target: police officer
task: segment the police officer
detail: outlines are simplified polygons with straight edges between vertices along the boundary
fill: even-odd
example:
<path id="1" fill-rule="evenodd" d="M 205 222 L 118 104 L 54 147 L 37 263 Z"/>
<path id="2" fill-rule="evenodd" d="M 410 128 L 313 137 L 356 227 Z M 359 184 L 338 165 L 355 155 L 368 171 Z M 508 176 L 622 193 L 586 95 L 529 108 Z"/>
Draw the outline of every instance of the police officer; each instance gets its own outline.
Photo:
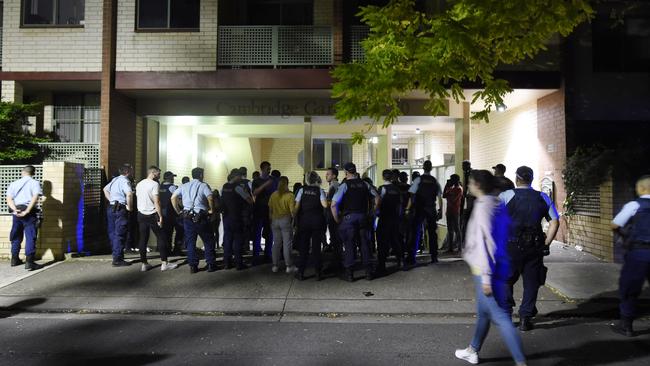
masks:
<path id="1" fill-rule="evenodd" d="M 243 241 L 242 254 L 247 254 L 250 249 L 250 243 L 254 237 L 253 220 L 253 206 L 247 205 L 244 210 L 243 215 L 244 234 Z M 239 170 L 241 173 L 241 177 L 240 184 L 245 191 L 253 198 L 252 181 L 247 178 L 247 173 L 248 171 L 246 167 L 240 167 Z"/>
<path id="2" fill-rule="evenodd" d="M 620 321 L 611 328 L 616 332 L 627 337 L 634 337 L 633 320 L 637 315 L 636 306 L 637 300 L 641 293 L 645 280 L 650 281 L 650 174 L 640 178 L 636 184 L 636 191 L 639 198 L 626 204 L 612 222 L 612 228 L 625 236 L 625 246 L 627 250 L 619 281 L 620 307 Z M 625 233 L 621 232 L 625 228 Z"/>
<path id="3" fill-rule="evenodd" d="M 233 169 L 229 176 L 229 180 L 222 188 L 223 217 L 224 231 L 223 245 L 224 253 L 224 265 L 226 269 L 230 269 L 236 266 L 237 270 L 242 270 L 246 268 L 243 262 L 242 255 L 246 228 L 244 224 L 245 216 L 250 212 L 250 208 L 253 204 L 253 200 L 250 192 L 246 190 L 247 184 L 241 184 L 243 175 L 241 169 Z M 234 251 L 234 264 L 232 259 Z"/>
<path id="4" fill-rule="evenodd" d="M 29 165 L 23 168 L 21 172 L 22 177 L 18 180 L 11 183 L 8 188 L 6 195 L 7 201 L 12 217 L 12 227 L 10 232 L 11 252 L 11 267 L 23 264 L 19 258 L 19 254 L 24 236 L 25 239 L 25 254 L 26 258 L 25 269 L 31 271 L 41 269 L 42 265 L 35 263 L 34 259 L 36 248 L 36 242 L 38 225 L 37 208 L 37 202 L 42 193 L 40 182 L 34 179 L 35 169 L 33 166 Z"/>
<path id="5" fill-rule="evenodd" d="M 406 210 L 409 200 L 409 195 L 410 184 L 408 184 L 409 175 L 405 172 L 400 172 L 398 176 L 398 181 L 397 185 L 402 197 L 402 216 L 400 222 L 400 239 L 402 251 L 402 258 L 404 257 L 403 254 L 409 252 L 408 249 L 411 237 L 410 233 L 411 231 L 410 229 L 412 225 L 411 215 L 406 215 Z M 408 267 L 403 267 L 404 270 Z"/>
<path id="6" fill-rule="evenodd" d="M 397 258 L 397 268 L 400 268 L 403 260 L 403 251 L 401 243 L 400 232 L 399 228 L 402 215 L 402 195 L 398 186 L 391 181 L 395 174 L 389 170 L 383 170 L 382 175 L 384 183 L 379 190 L 379 204 L 377 209 L 379 220 L 377 226 L 378 256 L 378 262 L 377 273 L 385 273 L 386 267 L 386 260 L 392 248 Z"/>
<path id="7" fill-rule="evenodd" d="M 185 238 L 185 243 L 187 247 L 189 267 L 191 273 L 197 273 L 199 261 L 197 254 L 196 241 L 198 236 L 202 239 L 205 248 L 204 252 L 208 272 L 213 272 L 217 270 L 215 254 L 215 243 L 209 217 L 215 210 L 212 194 L 212 191 L 207 183 L 203 182 L 205 169 L 198 167 L 193 169 L 191 174 L 193 179 L 189 182 L 183 185 L 172 194 L 172 203 L 177 213 L 182 215 L 184 224 Z M 180 205 L 178 201 L 179 197 L 182 201 L 183 210 L 181 214 Z"/>
<path id="8" fill-rule="evenodd" d="M 310 250 L 313 260 L 317 281 L 322 280 L 321 249 L 322 241 L 326 228 L 326 222 L 323 209 L 328 207 L 326 196 L 324 190 L 320 188 L 322 181 L 320 177 L 316 172 L 313 171 L 306 175 L 306 185 L 299 190 L 295 198 L 298 221 L 298 226 L 300 242 L 300 259 L 297 272 L 295 276 L 298 280 L 304 280 L 304 273 L 307 266 Z"/>
<path id="9" fill-rule="evenodd" d="M 343 259 L 342 254 L 343 251 L 342 246 L 342 242 L 338 230 L 338 225 L 332 215 L 331 206 L 333 198 L 339 187 L 338 174 L 340 173 L 336 167 L 329 167 L 326 173 L 326 180 L 329 185 L 326 196 L 327 202 L 326 215 L 327 227 L 329 234 L 330 245 L 333 253 L 333 265 L 330 265 L 330 268 L 326 268 L 326 271 L 331 270 L 336 270 L 340 265 Z"/>
<path id="10" fill-rule="evenodd" d="M 274 191 L 274 189 L 277 185 L 274 178 L 270 175 L 271 171 L 271 164 L 265 160 L 260 166 L 260 176 L 256 179 L 254 179 L 252 185 L 253 195 L 255 199 L 254 210 L 254 219 L 253 226 L 254 230 L 253 245 L 253 260 L 258 264 L 266 260 L 270 260 L 272 251 L 272 235 L 268 203 L 270 196 Z M 265 241 L 264 254 L 264 259 L 260 257 L 262 249 L 260 244 L 263 237 Z"/>
<path id="11" fill-rule="evenodd" d="M 130 165 L 124 164 L 119 170 L 119 175 L 111 180 L 103 189 L 104 194 L 109 203 L 107 211 L 108 219 L 110 223 L 109 228 L 113 230 L 109 237 L 112 242 L 112 265 L 116 267 L 128 266 L 132 264 L 124 260 L 124 250 L 127 238 L 127 233 L 129 229 L 129 221 L 130 213 L 133 208 L 133 195 L 132 186 L 129 178 L 132 174 L 132 169 Z"/>
<path id="12" fill-rule="evenodd" d="M 377 192 L 367 183 L 358 178 L 356 167 L 353 163 L 345 163 L 344 168 L 346 175 L 346 181 L 341 184 L 333 198 L 331 208 L 333 218 L 339 225 L 339 233 L 344 245 L 344 280 L 351 282 L 354 280 L 353 269 L 355 262 L 355 239 L 359 238 L 361 250 L 362 263 L 366 271 L 366 279 L 372 280 L 373 276 L 369 235 L 372 229 L 369 224 L 368 216 L 369 216 L 370 197 L 374 197 L 375 205 L 379 199 Z"/>
<path id="13" fill-rule="evenodd" d="M 436 178 L 431 175 L 432 167 L 431 161 L 427 160 L 423 164 L 424 173 L 413 181 L 409 191 L 411 195 L 406 210 L 407 214 L 414 209 L 414 214 L 412 231 L 413 235 L 408 261 L 409 266 L 414 266 L 416 263 L 416 255 L 423 239 L 423 226 L 425 226 L 428 234 L 428 244 L 431 256 L 431 263 L 436 264 L 438 260 L 437 220 L 441 218 L 441 213 L 438 208 L 442 208 L 442 190 Z"/>
<path id="14" fill-rule="evenodd" d="M 508 250 L 512 264 L 512 275 L 508 281 L 507 294 L 508 310 L 510 314 L 515 304 L 513 296 L 513 286 L 521 275 L 523 279 L 523 298 L 519 308 L 520 330 L 525 331 L 533 329 L 532 319 L 537 313 L 536 303 L 539 287 L 545 283 L 546 269 L 543 264 L 543 257 L 549 253 L 549 247 L 556 235 L 559 227 L 559 216 L 554 204 L 545 193 L 534 190 L 531 186 L 533 179 L 533 170 L 526 166 L 520 166 L 516 172 L 516 188 L 502 193 L 498 196 L 506 206 L 511 217 L 511 229 Z M 543 231 L 541 222 L 544 218 L 550 222 L 546 236 Z"/>
<path id="15" fill-rule="evenodd" d="M 163 176 L 163 183 L 160 184 L 159 197 L 163 220 L 163 226 L 162 228 L 167 240 L 167 249 L 172 253 L 178 255 L 182 254 L 183 242 L 183 225 L 172 205 L 171 200 L 172 195 L 178 187 L 174 183 L 174 178 L 176 175 L 170 171 L 166 171 Z M 172 250 L 172 241 L 174 230 L 176 235 L 173 241 L 174 245 Z"/>

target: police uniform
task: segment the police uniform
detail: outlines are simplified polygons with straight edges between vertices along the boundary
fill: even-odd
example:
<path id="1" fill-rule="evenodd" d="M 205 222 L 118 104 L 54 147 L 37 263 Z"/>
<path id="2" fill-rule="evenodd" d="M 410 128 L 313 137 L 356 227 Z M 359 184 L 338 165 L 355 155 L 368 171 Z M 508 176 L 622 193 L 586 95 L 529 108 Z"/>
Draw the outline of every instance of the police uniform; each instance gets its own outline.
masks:
<path id="1" fill-rule="evenodd" d="M 298 275 L 302 276 L 307 266 L 310 252 L 310 248 L 317 279 L 320 279 L 322 266 L 321 251 L 322 239 L 326 229 L 326 221 L 321 201 L 326 201 L 326 196 L 324 191 L 320 187 L 308 185 L 300 189 L 296 196 L 295 201 L 300 204 L 300 210 L 298 213 L 298 227 L 300 242 L 299 253 L 300 251 L 300 260 L 298 266 Z"/>
<path id="2" fill-rule="evenodd" d="M 172 238 L 174 230 L 175 232 L 173 253 L 180 253 L 182 248 L 184 248 L 183 241 L 183 222 L 178 216 L 172 205 L 171 200 L 172 195 L 179 187 L 170 182 L 164 182 L 160 185 L 159 196 L 161 209 L 163 217 L 163 230 L 166 236 L 168 250 L 172 251 Z"/>
<path id="3" fill-rule="evenodd" d="M 379 218 L 377 226 L 378 256 L 378 271 L 385 271 L 386 259 L 392 249 L 397 258 L 397 266 L 400 267 L 403 259 L 403 251 L 401 243 L 400 226 L 403 210 L 403 197 L 402 192 L 397 185 L 386 181 L 380 188 L 379 194 L 380 196 Z"/>
<path id="4" fill-rule="evenodd" d="M 272 244 L 273 240 L 269 212 L 269 208 L 268 204 L 270 197 L 274 190 L 274 185 L 272 182 L 271 186 L 265 189 L 255 197 L 255 200 L 253 216 L 253 230 L 254 235 L 253 240 L 253 256 L 258 257 L 262 251 L 261 244 L 262 237 L 265 241 L 264 254 L 266 258 L 271 258 L 272 254 Z M 253 193 L 258 188 L 265 184 L 269 180 L 273 180 L 273 176 L 269 176 L 266 178 L 258 178 L 253 181 L 252 186 Z"/>
<path id="5" fill-rule="evenodd" d="M 250 195 L 240 183 L 237 184 L 228 182 L 222 188 L 223 217 L 224 231 L 223 245 L 224 253 L 224 264 L 227 269 L 233 266 L 232 258 L 234 252 L 234 264 L 239 269 L 243 269 L 242 251 L 244 243 L 245 233 L 246 228 L 245 223 L 245 215 L 250 212 L 249 207 L 251 206 L 246 198 L 251 199 Z"/>
<path id="6" fill-rule="evenodd" d="M 646 280 L 650 282 L 650 195 L 643 195 L 638 199 L 626 204 L 618 215 L 613 219 L 613 224 L 621 228 L 626 227 L 627 231 L 626 244 L 627 251 L 624 258 L 624 262 L 619 279 L 620 311 L 621 322 L 619 328 L 615 331 L 629 336 L 633 335 L 632 322 L 637 315 L 636 304 Z"/>
<path id="7" fill-rule="evenodd" d="M 245 208 L 243 214 L 244 235 L 243 238 L 242 254 L 246 254 L 250 249 L 250 243 L 254 237 L 253 220 L 253 211 L 254 206 L 249 204 Z M 247 192 L 250 197 L 253 197 L 252 190 L 252 181 L 243 178 L 239 184 L 245 192 Z"/>
<path id="8" fill-rule="evenodd" d="M 181 198 L 184 209 L 183 214 L 184 232 L 188 255 L 188 262 L 192 272 L 196 272 L 199 262 L 196 246 L 197 237 L 201 238 L 204 244 L 205 259 L 208 266 L 208 271 L 212 271 L 216 270 L 215 245 L 214 237 L 208 214 L 209 206 L 208 198 L 212 196 L 212 191 L 207 183 L 194 179 L 189 182 L 181 186 L 172 196 L 174 200 L 176 195 Z"/>
<path id="9" fill-rule="evenodd" d="M 428 238 L 428 244 L 430 251 L 432 263 L 437 262 L 438 248 L 437 226 L 438 214 L 436 203 L 437 198 L 442 195 L 441 188 L 436 178 L 426 172 L 414 180 L 409 190 L 414 201 L 415 212 L 414 213 L 412 230 L 413 236 L 410 249 L 409 261 L 413 264 L 416 262 L 416 255 L 423 239 L 423 228 L 426 227 Z"/>
<path id="10" fill-rule="evenodd" d="M 11 244 L 12 265 L 22 264 L 18 258 L 24 235 L 25 239 L 25 254 L 27 258 L 26 269 L 33 262 L 35 251 L 37 235 L 38 220 L 36 212 L 37 209 L 35 205 L 28 214 L 22 217 L 12 215 L 12 226 L 9 237 Z M 15 205 L 18 210 L 25 210 L 29 205 L 34 197 L 42 195 L 41 186 L 39 182 L 30 176 L 23 176 L 22 178 L 11 183 L 8 188 L 6 194 L 7 198 L 12 198 Z"/>
<path id="11" fill-rule="evenodd" d="M 512 272 L 508 281 L 507 292 L 507 310 L 511 315 L 515 304 L 513 293 L 513 286 L 521 275 L 523 279 L 523 297 L 519 310 L 519 315 L 522 321 L 534 317 L 537 313 L 536 303 L 539 287 L 545 283 L 546 269 L 543 264 L 544 251 L 546 250 L 545 241 L 546 237 L 542 229 L 541 219 L 557 220 L 559 216 L 555 207 L 550 198 L 544 193 L 535 190 L 529 187 L 505 191 L 498 196 L 506 206 L 511 219 L 511 226 L 508 250 L 511 258 Z"/>
<path id="12" fill-rule="evenodd" d="M 109 222 L 109 237 L 111 240 L 113 264 L 124 264 L 124 250 L 130 225 L 130 220 L 131 216 L 126 208 L 127 196 L 132 193 L 132 186 L 130 180 L 125 175 L 119 175 L 111 180 L 111 181 L 104 189 L 109 193 L 109 205 L 107 210 L 107 214 Z"/>
<path id="13" fill-rule="evenodd" d="M 369 214 L 368 210 L 370 205 L 369 197 L 376 197 L 377 193 L 369 184 L 356 177 L 355 179 L 348 179 L 340 185 L 333 199 L 342 218 L 339 225 L 339 234 L 343 242 L 344 250 L 344 258 L 343 265 L 346 270 L 346 276 L 349 281 L 351 279 L 353 267 L 355 263 L 355 239 L 359 238 L 363 266 L 365 267 L 367 276 L 372 276 L 370 240 L 370 233 L 372 230 L 368 218 Z"/>

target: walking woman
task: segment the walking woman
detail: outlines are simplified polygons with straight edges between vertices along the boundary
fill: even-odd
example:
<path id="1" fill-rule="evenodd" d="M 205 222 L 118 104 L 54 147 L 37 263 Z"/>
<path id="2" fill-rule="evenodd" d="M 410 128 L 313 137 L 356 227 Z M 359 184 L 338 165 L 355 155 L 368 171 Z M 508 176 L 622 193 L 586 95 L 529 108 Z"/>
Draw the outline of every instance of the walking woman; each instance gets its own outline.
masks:
<path id="1" fill-rule="evenodd" d="M 455 356 L 472 364 L 479 364 L 478 353 L 488 333 L 491 321 L 497 326 L 517 366 L 526 365 L 521 339 L 513 324 L 509 313 L 505 310 L 506 302 L 506 283 L 510 270 L 510 261 L 507 254 L 507 244 L 509 224 L 509 218 L 505 207 L 498 198 L 490 194 L 494 189 L 495 182 L 493 174 L 486 170 L 473 170 L 470 175 L 468 186 L 470 192 L 475 198 L 474 207 L 468 222 L 465 246 L 463 257 L 471 269 L 475 282 L 478 312 L 476 328 L 473 339 L 466 349 L 456 350 Z"/>
<path id="2" fill-rule="evenodd" d="M 328 207 L 325 193 L 321 186 L 322 180 L 316 172 L 312 171 L 306 177 L 306 181 L 307 185 L 300 189 L 296 197 L 296 211 L 298 215 L 299 224 L 298 226 L 300 242 L 300 257 L 298 271 L 295 277 L 299 280 L 304 280 L 304 273 L 309 259 L 310 249 L 314 264 L 316 274 L 316 278 L 319 282 L 322 278 L 321 271 L 322 267 L 321 254 L 321 247 L 326 228 L 324 209 Z"/>
<path id="3" fill-rule="evenodd" d="M 291 258 L 293 234 L 292 229 L 292 218 L 294 214 L 294 196 L 289 190 L 289 182 L 287 176 L 283 176 L 279 178 L 277 191 L 273 192 L 269 200 L 269 212 L 271 220 L 271 226 L 273 234 L 272 259 L 272 272 L 277 273 L 279 270 L 280 255 L 283 254 L 286 267 L 286 273 L 290 274 L 295 271 Z"/>

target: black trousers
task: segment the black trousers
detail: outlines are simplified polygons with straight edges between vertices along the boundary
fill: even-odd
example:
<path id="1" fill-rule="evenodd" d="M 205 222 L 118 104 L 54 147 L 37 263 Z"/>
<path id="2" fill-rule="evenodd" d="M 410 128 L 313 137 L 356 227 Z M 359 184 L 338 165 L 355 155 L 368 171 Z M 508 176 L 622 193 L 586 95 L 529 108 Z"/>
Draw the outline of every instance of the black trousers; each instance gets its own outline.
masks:
<path id="1" fill-rule="evenodd" d="M 461 239 L 460 220 L 459 214 L 448 213 L 446 214 L 447 224 L 447 239 L 446 244 L 449 250 L 456 251 L 460 250 Z"/>
<path id="2" fill-rule="evenodd" d="M 322 255 L 321 257 L 322 239 L 324 236 L 326 226 L 324 219 L 314 219 L 307 216 L 300 217 L 299 226 L 299 239 L 301 242 L 299 249 L 300 254 L 300 258 L 298 266 L 299 272 L 304 273 L 309 261 L 310 251 L 314 266 L 316 271 L 320 271 L 322 267 Z"/>
<path id="3" fill-rule="evenodd" d="M 428 244 L 432 260 L 437 260 L 438 250 L 437 223 L 437 213 L 430 211 L 425 210 L 423 211 L 416 211 L 413 229 L 414 236 L 411 248 L 410 260 L 415 263 L 417 252 L 423 243 L 424 235 L 424 230 L 426 230 L 428 235 Z"/>
<path id="4" fill-rule="evenodd" d="M 160 252 L 161 261 L 167 261 L 168 257 L 167 240 L 164 232 L 158 224 L 158 219 L 159 217 L 157 213 L 146 215 L 138 212 L 137 217 L 139 229 L 139 250 L 141 261 L 146 264 L 147 260 L 147 243 L 149 235 L 149 230 L 153 231 L 157 241 Z"/>
<path id="5" fill-rule="evenodd" d="M 536 254 L 525 254 L 511 248 L 510 252 L 511 260 L 511 276 L 507 282 L 506 291 L 508 310 L 511 314 L 515 305 L 515 301 L 513 295 L 513 286 L 521 276 L 523 280 L 523 297 L 519 309 L 519 317 L 534 317 L 537 313 L 536 303 L 539 289 L 544 283 L 546 273 L 543 261 L 543 255 Z"/>
<path id="6" fill-rule="evenodd" d="M 378 263 L 380 267 L 385 265 L 386 259 L 389 255 L 392 248 L 400 263 L 403 258 L 402 237 L 399 228 L 400 228 L 401 218 L 398 216 L 380 216 L 377 227 L 378 257 Z"/>

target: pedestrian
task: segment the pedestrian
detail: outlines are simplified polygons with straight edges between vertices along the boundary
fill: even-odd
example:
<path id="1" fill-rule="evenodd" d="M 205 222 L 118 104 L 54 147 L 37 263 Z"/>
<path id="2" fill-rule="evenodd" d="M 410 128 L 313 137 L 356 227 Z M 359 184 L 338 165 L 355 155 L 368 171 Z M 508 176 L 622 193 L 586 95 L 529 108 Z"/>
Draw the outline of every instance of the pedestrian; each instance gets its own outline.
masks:
<path id="1" fill-rule="evenodd" d="M 386 270 L 386 260 L 391 250 L 396 254 L 397 264 L 399 270 L 403 261 L 403 250 L 402 248 L 399 228 L 402 215 L 402 194 L 398 186 L 390 180 L 395 176 L 391 170 L 383 170 L 382 175 L 384 183 L 379 189 L 379 202 L 377 210 L 377 215 L 379 218 L 377 226 L 378 256 L 377 274 L 385 274 Z"/>
<path id="2" fill-rule="evenodd" d="M 509 178 L 505 177 L 506 167 L 505 165 L 500 163 L 493 167 L 492 168 L 494 172 L 495 179 L 496 185 L 496 189 L 497 195 L 505 191 L 510 190 L 515 188 L 514 183 Z"/>
<path id="3" fill-rule="evenodd" d="M 243 262 L 243 250 L 247 227 L 244 223 L 249 212 L 253 204 L 253 200 L 250 193 L 247 189 L 248 185 L 242 182 L 243 172 L 239 169 L 233 169 L 229 176 L 229 180 L 222 188 L 223 215 L 224 231 L 223 245 L 224 255 L 224 269 L 230 269 L 236 266 L 237 270 L 242 270 L 246 268 Z M 234 254 L 234 264 L 233 261 L 233 252 Z"/>
<path id="4" fill-rule="evenodd" d="M 112 240 L 111 244 L 112 248 L 112 263 L 113 267 L 131 266 L 131 263 L 124 260 L 124 252 L 129 224 L 129 214 L 133 207 L 133 191 L 129 178 L 132 174 L 132 169 L 130 165 L 124 163 L 119 170 L 119 175 L 111 180 L 103 189 L 104 194 L 109 203 L 107 214 L 110 223 L 109 228 L 113 230 L 109 236 Z"/>
<path id="5" fill-rule="evenodd" d="M 507 283 L 510 267 L 508 256 L 507 240 L 509 228 L 509 220 L 506 208 L 497 198 L 491 195 L 495 185 L 494 178 L 488 170 L 475 170 L 470 173 L 468 188 L 476 199 L 475 205 L 468 223 L 466 242 L 463 258 L 470 268 L 474 278 L 476 292 L 477 314 L 477 320 L 474 336 L 469 346 L 465 349 L 456 350 L 455 356 L 472 364 L 479 364 L 478 354 L 489 331 L 490 323 L 494 323 L 498 328 L 517 366 L 522 366 L 526 364 L 521 338 L 514 327 L 509 313 L 506 309 Z"/>
<path id="6" fill-rule="evenodd" d="M 140 181 L 136 186 L 136 192 L 138 212 L 137 216 L 139 228 L 139 248 L 141 263 L 141 271 L 146 272 L 152 268 L 147 259 L 147 240 L 149 231 L 153 231 L 157 241 L 161 260 L 161 271 L 166 271 L 175 269 L 177 264 L 168 262 L 168 251 L 167 238 L 163 229 L 163 215 L 160 203 L 160 187 L 158 180 L 160 177 L 160 169 L 155 166 L 149 166 L 147 178 Z"/>
<path id="7" fill-rule="evenodd" d="M 460 212 L 463 194 L 463 189 L 460 183 L 460 176 L 456 174 L 452 174 L 447 182 L 444 189 L 443 196 L 447 203 L 446 208 L 447 236 L 445 244 L 450 252 L 455 253 L 460 251 L 461 242 L 460 223 Z"/>
<path id="8" fill-rule="evenodd" d="M 268 204 L 274 243 L 272 249 L 272 272 L 276 274 L 279 270 L 280 255 L 283 255 L 287 274 L 292 274 L 295 270 L 291 256 L 293 241 L 293 226 L 292 221 L 294 213 L 294 196 L 289 190 L 289 181 L 287 177 L 281 176 L 278 180 L 278 189 L 271 194 Z"/>
<path id="9" fill-rule="evenodd" d="M 361 180 L 358 176 L 355 164 L 347 162 L 344 166 L 346 181 L 340 185 L 332 200 L 331 210 L 335 221 L 339 224 L 339 233 L 344 245 L 344 261 L 343 265 L 345 270 L 343 279 L 349 282 L 354 281 L 355 248 L 356 237 L 359 239 L 362 263 L 364 267 L 367 280 L 372 280 L 374 275 L 371 263 L 371 253 L 369 239 L 369 233 L 372 229 L 368 220 L 371 196 L 377 205 L 379 199 L 377 192 L 367 183 Z"/>
<path id="10" fill-rule="evenodd" d="M 172 205 L 171 200 L 172 195 L 178 187 L 174 183 L 175 174 L 170 171 L 166 171 L 163 175 L 163 183 L 160 184 L 159 197 L 161 209 L 163 217 L 163 230 L 167 243 L 168 253 L 171 253 L 175 255 L 182 255 L 182 251 L 185 247 L 183 244 L 183 236 L 182 221 L 176 213 Z"/>
<path id="11" fill-rule="evenodd" d="M 636 192 L 639 197 L 636 201 L 628 202 L 612 221 L 612 228 L 620 233 L 625 228 L 625 243 L 626 251 L 619 281 L 620 306 L 619 304 L 620 321 L 611 328 L 616 332 L 627 337 L 634 337 L 633 321 L 637 315 L 636 305 L 645 281 L 650 281 L 650 175 L 644 175 L 636 182 Z"/>
<path id="12" fill-rule="evenodd" d="M 321 251 L 322 239 L 326 230 L 326 222 L 324 209 L 327 208 L 327 200 L 325 192 L 321 188 L 322 180 L 314 170 L 306 175 L 306 184 L 298 193 L 295 198 L 298 223 L 299 237 L 301 241 L 299 250 L 300 256 L 299 267 L 295 277 L 299 280 L 304 280 L 304 273 L 311 255 L 315 271 L 317 281 L 322 280 L 322 266 Z"/>
<path id="13" fill-rule="evenodd" d="M 523 277 L 523 298 L 519 308 L 520 323 L 519 327 L 521 331 L 532 330 L 534 326 L 532 320 L 537 313 L 536 303 L 539 287 L 544 286 L 547 270 L 543 262 L 544 256 L 549 254 L 549 248 L 557 233 L 559 226 L 559 216 L 555 206 L 549 196 L 542 192 L 534 190 L 531 186 L 533 179 L 533 170 L 526 166 L 520 166 L 516 172 L 516 188 L 503 192 L 499 196 L 507 208 L 512 221 L 508 246 L 512 264 L 512 273 L 507 285 L 508 305 L 509 313 L 511 313 L 515 303 L 513 296 L 513 286 L 519 278 Z M 544 234 L 541 223 L 544 218 L 550 223 L 546 234 Z"/>
<path id="14" fill-rule="evenodd" d="M 252 181 L 256 181 L 255 180 L 260 178 L 261 174 L 259 171 L 254 171 L 252 175 Z"/>
<path id="15" fill-rule="evenodd" d="M 329 234 L 329 238 L 331 250 L 333 253 L 332 263 L 325 270 L 326 272 L 339 270 L 343 259 L 343 252 L 342 241 L 338 230 L 338 226 L 332 214 L 331 207 L 333 198 L 339 187 L 339 183 L 338 178 L 339 172 L 336 167 L 329 167 L 326 173 L 326 180 L 329 186 L 326 197 L 327 201 L 326 216 L 327 227 Z"/>
<path id="16" fill-rule="evenodd" d="M 442 197 L 442 190 L 436 178 L 431 175 L 432 167 L 431 161 L 426 160 L 423 165 L 424 174 L 414 180 L 409 190 L 410 196 L 409 202 L 406 209 L 407 213 L 414 209 L 413 241 L 411 244 L 411 252 L 407 262 L 409 266 L 416 266 L 416 255 L 419 248 L 424 237 L 424 228 L 426 228 L 431 258 L 431 263 L 434 264 L 438 262 L 437 222 L 441 217 Z"/>
<path id="17" fill-rule="evenodd" d="M 21 169 L 21 178 L 11 183 L 7 190 L 6 197 L 9 208 L 12 215 L 12 225 L 9 238 L 11 245 L 11 267 L 23 264 L 19 257 L 22 241 L 25 240 L 25 269 L 31 271 L 41 269 L 43 266 L 35 262 L 36 243 L 39 220 L 37 214 L 37 202 L 42 194 L 41 183 L 32 177 L 36 174 L 34 166 L 28 165 Z"/>
<path id="18" fill-rule="evenodd" d="M 207 264 L 206 269 L 209 273 L 217 270 L 216 261 L 214 254 L 215 247 L 214 236 L 210 224 L 209 217 L 215 210 L 211 189 L 208 184 L 203 181 L 204 177 L 204 168 L 197 167 L 192 170 L 192 179 L 189 183 L 184 184 L 172 194 L 172 203 L 177 213 L 181 214 L 183 218 L 190 273 L 197 273 L 199 262 L 196 245 L 197 237 L 201 238 L 204 244 L 205 259 Z M 179 197 L 182 201 L 183 210 L 182 214 L 180 210 Z"/>
<path id="19" fill-rule="evenodd" d="M 270 175 L 271 169 L 271 164 L 265 160 L 260 166 L 260 176 L 253 180 L 252 186 L 254 199 L 253 228 L 254 232 L 253 241 L 253 261 L 255 265 L 272 259 L 272 237 L 271 224 L 269 214 L 268 202 L 271 195 L 274 191 L 275 183 L 275 179 Z M 265 243 L 264 251 L 262 254 L 261 242 L 263 238 Z"/>

